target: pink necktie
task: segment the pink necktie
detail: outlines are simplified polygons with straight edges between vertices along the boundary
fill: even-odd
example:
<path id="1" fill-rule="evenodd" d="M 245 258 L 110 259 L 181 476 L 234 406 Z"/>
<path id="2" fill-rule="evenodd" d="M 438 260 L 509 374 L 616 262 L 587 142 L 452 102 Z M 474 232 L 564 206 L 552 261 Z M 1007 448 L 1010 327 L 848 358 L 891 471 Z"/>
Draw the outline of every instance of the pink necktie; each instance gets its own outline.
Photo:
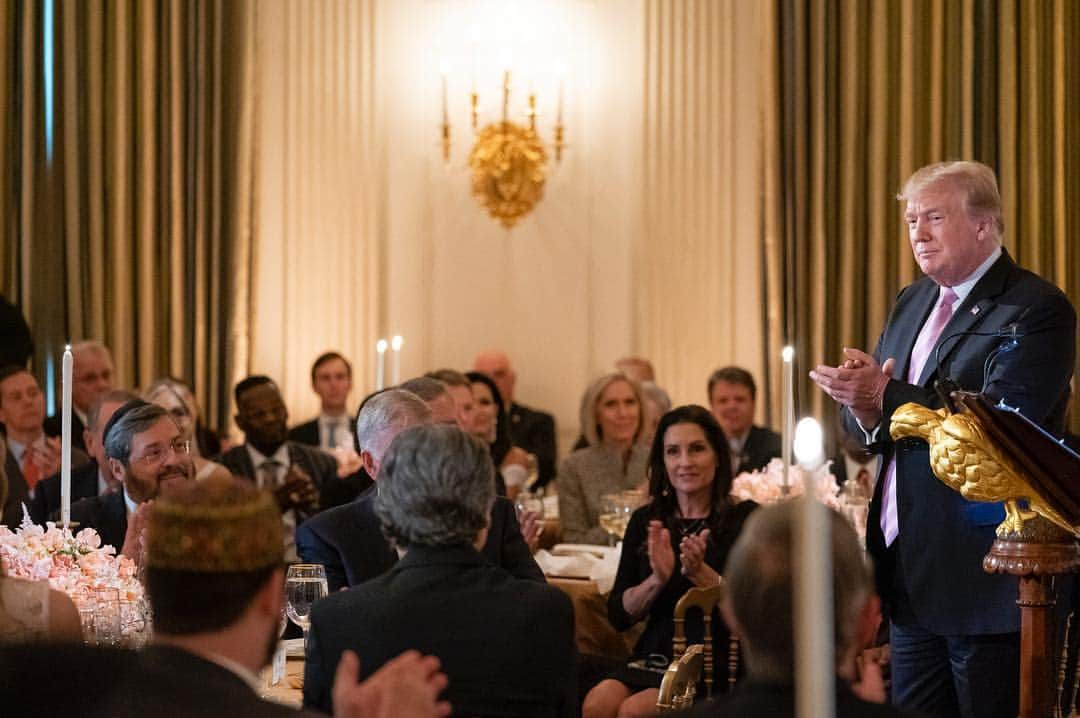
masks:
<path id="1" fill-rule="evenodd" d="M 938 303 L 921 330 L 913 347 L 907 377 L 908 383 L 916 384 L 944 328 L 952 317 L 954 306 L 958 297 L 951 288 L 945 287 L 941 291 Z M 895 457 L 887 467 L 884 478 L 880 524 L 883 532 L 886 546 L 890 546 L 896 538 L 899 532 L 895 480 Z"/>

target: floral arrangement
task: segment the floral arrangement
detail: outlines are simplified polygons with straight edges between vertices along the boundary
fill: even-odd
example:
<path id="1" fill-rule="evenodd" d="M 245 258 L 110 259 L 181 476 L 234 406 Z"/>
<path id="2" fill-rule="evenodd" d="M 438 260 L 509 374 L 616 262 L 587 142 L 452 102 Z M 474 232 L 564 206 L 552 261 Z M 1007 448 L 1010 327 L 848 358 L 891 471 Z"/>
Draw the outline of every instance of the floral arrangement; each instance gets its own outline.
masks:
<path id="1" fill-rule="evenodd" d="M 762 471 L 743 472 L 734 478 L 730 494 L 740 501 L 752 500 L 760 504 L 770 504 L 784 499 L 783 484 L 783 461 L 774 457 Z M 831 472 L 831 461 L 820 468 L 810 472 L 811 485 L 815 487 L 818 500 L 836 510 L 841 508 L 840 490 L 835 477 Z M 800 466 L 794 465 L 789 468 L 789 491 L 785 498 L 801 496 L 804 492 L 804 478 L 806 471 Z"/>
<path id="2" fill-rule="evenodd" d="M 7 526 L 0 526 L 0 559 L 5 575 L 32 580 L 47 580 L 52 588 L 64 592 L 78 602 L 96 588 L 114 588 L 118 590 L 120 601 L 143 601 L 143 588 L 136 576 L 136 564 L 126 556 L 117 556 L 115 548 L 108 545 L 102 546 L 100 537 L 94 529 L 86 528 L 73 535 L 71 531 L 48 521 L 44 527 L 32 523 L 24 507 L 24 518 L 19 528 L 14 533 Z"/>

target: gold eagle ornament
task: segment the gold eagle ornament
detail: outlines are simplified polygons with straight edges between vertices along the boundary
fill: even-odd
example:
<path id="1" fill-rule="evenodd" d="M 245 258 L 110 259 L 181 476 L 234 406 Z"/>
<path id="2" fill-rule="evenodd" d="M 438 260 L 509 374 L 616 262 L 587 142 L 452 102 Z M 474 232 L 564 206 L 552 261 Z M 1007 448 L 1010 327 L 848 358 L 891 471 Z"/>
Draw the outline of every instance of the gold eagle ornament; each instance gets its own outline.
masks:
<path id="1" fill-rule="evenodd" d="M 974 417 L 965 413 L 951 413 L 946 409 L 932 410 L 910 401 L 900 406 L 892 416 L 890 434 L 894 440 L 909 438 L 923 439 L 929 444 L 931 468 L 936 477 L 967 500 L 981 502 L 1004 502 L 1006 518 L 995 530 L 1000 539 L 1021 531 L 1025 522 L 1039 515 L 1077 537 L 1080 533 L 1039 495 L 1016 464 L 997 448 Z M 1025 500 L 1031 510 L 1021 509 L 1019 500 Z"/>

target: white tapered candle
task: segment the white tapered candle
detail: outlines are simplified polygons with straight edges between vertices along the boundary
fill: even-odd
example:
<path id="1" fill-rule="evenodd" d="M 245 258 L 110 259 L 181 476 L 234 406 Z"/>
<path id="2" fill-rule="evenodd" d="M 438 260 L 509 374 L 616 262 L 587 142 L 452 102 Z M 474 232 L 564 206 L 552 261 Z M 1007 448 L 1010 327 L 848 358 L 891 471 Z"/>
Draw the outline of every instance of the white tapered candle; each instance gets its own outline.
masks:
<path id="1" fill-rule="evenodd" d="M 401 335 L 396 335 L 391 339 L 392 359 L 392 380 L 394 385 L 400 384 L 401 379 L 401 352 L 403 344 L 403 339 Z"/>
<path id="2" fill-rule="evenodd" d="M 376 344 L 377 359 L 376 360 L 377 373 L 376 382 L 376 390 L 382 390 L 385 385 L 385 354 L 389 343 L 384 339 L 379 339 Z"/>
<path id="3" fill-rule="evenodd" d="M 71 486 L 71 429 L 73 358 L 70 343 L 65 348 L 62 360 L 62 409 L 61 424 L 62 428 L 61 437 L 61 521 L 64 528 L 69 527 L 70 521 Z"/>
<path id="4" fill-rule="evenodd" d="M 786 494 L 790 488 L 790 479 L 789 475 L 792 455 L 794 404 L 793 389 L 793 368 L 794 348 L 790 346 L 785 346 L 782 351 L 783 369 L 782 401 L 783 405 L 782 424 L 783 489 Z"/>

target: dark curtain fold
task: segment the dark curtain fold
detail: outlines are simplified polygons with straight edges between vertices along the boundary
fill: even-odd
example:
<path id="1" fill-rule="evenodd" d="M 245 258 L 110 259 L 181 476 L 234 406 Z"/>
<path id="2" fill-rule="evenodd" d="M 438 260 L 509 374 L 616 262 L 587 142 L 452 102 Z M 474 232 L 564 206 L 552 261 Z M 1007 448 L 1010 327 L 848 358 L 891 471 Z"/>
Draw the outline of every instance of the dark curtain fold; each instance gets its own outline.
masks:
<path id="1" fill-rule="evenodd" d="M 67 2 L 0 0 L 0 71 L 6 79 L 0 102 L 0 210 L 3 245 L 0 291 L 21 300 L 37 341 L 35 367 L 48 383 L 67 339 L 98 338 L 113 350 L 119 386 L 141 386 L 167 373 L 192 381 L 210 424 L 225 425 L 232 373 L 231 321 L 246 290 L 251 205 L 249 68 L 251 8 L 244 0 L 87 0 Z"/>
<path id="2" fill-rule="evenodd" d="M 895 195 L 904 180 L 919 166 L 946 159 L 975 159 L 989 164 L 998 174 L 1006 221 L 1005 246 L 1022 265 L 1052 280 L 1080 306 L 1080 163 L 1078 159 L 1080 83 L 1080 5 L 1069 0 L 919 0 L 776 0 L 769 8 L 766 37 L 766 85 L 775 89 L 765 97 L 763 159 L 765 165 L 767 302 L 784 317 L 766 333 L 774 387 L 778 385 L 780 346 L 790 342 L 798 347 L 797 402 L 799 413 L 835 419 L 836 406 L 806 378 L 806 371 L 818 362 L 838 363 L 843 345 L 871 350 L 897 292 L 917 275 Z M 1072 427 L 1080 425 L 1080 412 L 1073 406 Z M 774 412 L 781 399 L 771 396 Z"/>

